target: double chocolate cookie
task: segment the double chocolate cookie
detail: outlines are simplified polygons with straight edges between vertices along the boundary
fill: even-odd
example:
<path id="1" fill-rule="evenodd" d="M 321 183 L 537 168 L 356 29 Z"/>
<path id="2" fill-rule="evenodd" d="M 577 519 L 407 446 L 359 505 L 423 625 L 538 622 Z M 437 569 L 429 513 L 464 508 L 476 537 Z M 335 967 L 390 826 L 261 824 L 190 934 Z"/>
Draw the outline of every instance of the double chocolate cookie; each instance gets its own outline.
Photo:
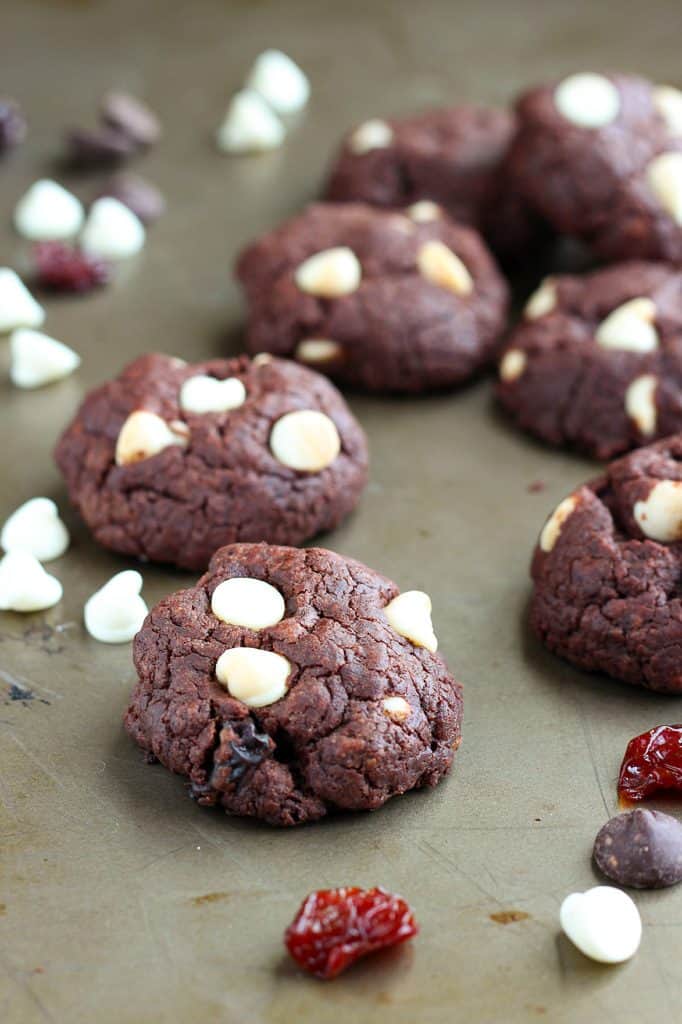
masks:
<path id="1" fill-rule="evenodd" d="M 416 392 L 449 387 L 465 381 L 491 361 L 506 321 L 508 289 L 484 243 L 474 230 L 451 222 L 433 203 L 402 213 L 384 211 L 362 204 L 315 204 L 244 250 L 235 271 L 245 290 L 249 307 L 247 343 L 252 352 L 269 351 L 318 368 L 344 384 L 378 392 Z"/>
<path id="2" fill-rule="evenodd" d="M 135 360 L 116 378 L 89 394 L 57 445 L 55 458 L 67 482 L 69 496 L 98 541 L 110 549 L 144 559 L 174 563 L 182 568 L 204 569 L 214 551 L 226 542 L 262 540 L 298 544 L 339 524 L 353 509 L 366 482 L 368 458 L 365 435 L 337 390 L 324 378 L 308 369 L 270 357 L 223 359 L 190 365 L 179 359 L 153 353 Z"/>
<path id="3" fill-rule="evenodd" d="M 500 379 L 497 391 L 500 402 L 521 427 L 552 445 L 576 447 L 603 460 L 652 440 L 682 430 L 682 272 L 662 263 L 628 262 L 582 276 L 559 276 L 546 279 L 527 304 L 523 320 L 513 333 L 500 363 Z"/>
<path id="4" fill-rule="evenodd" d="M 664 692 L 682 693 L 682 435 L 678 435 L 637 450 L 610 465 L 603 476 L 579 489 L 562 501 L 547 521 L 541 533 L 531 566 L 535 586 L 531 608 L 531 625 L 547 647 L 582 669 L 603 672 L 625 682 Z"/>
<path id="5" fill-rule="evenodd" d="M 333 810 L 375 810 L 391 797 L 420 786 L 434 786 L 448 771 L 460 739 L 462 691 L 437 653 L 427 594 L 414 591 L 401 594 L 395 584 L 360 563 L 322 549 L 299 549 L 235 543 L 218 551 L 196 586 L 167 597 L 151 611 L 135 641 L 134 658 L 139 677 L 124 723 L 133 740 L 169 768 L 189 778 L 192 796 L 202 805 L 219 805 L 232 814 L 258 818 L 274 825 L 292 825 L 317 820 Z"/>
<path id="6" fill-rule="evenodd" d="M 469 105 L 433 110 L 406 118 L 370 119 L 353 129 L 345 138 L 330 174 L 325 197 L 334 201 L 360 201 L 383 207 L 404 208 L 423 200 L 433 201 L 443 207 L 455 220 L 476 227 L 500 256 L 518 259 L 536 239 L 538 224 L 526 202 L 522 199 L 506 165 L 506 157 L 516 129 L 515 116 L 508 111 Z"/>
<path id="7" fill-rule="evenodd" d="M 657 259 L 682 262 L 682 92 L 669 86 L 658 86 L 636 76 L 583 73 L 530 90 L 517 102 L 519 129 L 509 157 L 509 170 L 529 203 L 559 232 L 581 238 L 606 260 Z"/>

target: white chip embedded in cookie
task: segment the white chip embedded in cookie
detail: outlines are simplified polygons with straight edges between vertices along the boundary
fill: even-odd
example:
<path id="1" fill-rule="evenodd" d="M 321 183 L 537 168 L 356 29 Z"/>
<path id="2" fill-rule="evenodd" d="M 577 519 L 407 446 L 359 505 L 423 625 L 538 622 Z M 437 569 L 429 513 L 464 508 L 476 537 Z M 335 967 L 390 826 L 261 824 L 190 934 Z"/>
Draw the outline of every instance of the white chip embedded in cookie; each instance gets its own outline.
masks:
<path id="1" fill-rule="evenodd" d="M 419 591 L 409 591 L 400 594 L 390 602 L 384 609 L 384 614 L 391 626 L 401 635 L 408 639 L 417 646 L 424 647 L 433 653 L 437 650 L 437 639 L 433 630 L 431 617 L 432 605 L 430 598 L 426 593 Z"/>
<path id="2" fill-rule="evenodd" d="M 646 175 L 649 186 L 663 207 L 677 225 L 682 226 L 682 152 L 666 152 L 656 157 L 649 164 L 646 171 Z"/>
<path id="3" fill-rule="evenodd" d="M 420 200 L 409 206 L 405 211 L 406 215 L 416 223 L 426 223 L 440 219 L 443 215 L 443 208 L 436 203 L 430 200 Z"/>
<path id="4" fill-rule="evenodd" d="M 225 623 L 244 627 L 255 630 L 259 630 L 275 625 L 283 619 L 285 614 L 285 603 L 281 593 L 275 587 L 263 580 L 247 577 L 235 577 L 222 581 L 212 594 L 211 607 L 214 615 Z"/>
<path id="5" fill-rule="evenodd" d="M 629 384 L 625 394 L 625 407 L 627 415 L 632 419 L 640 433 L 645 437 L 650 437 L 655 434 L 657 426 L 657 410 L 655 397 L 659 379 L 653 374 L 644 374 L 636 378 Z"/>
<path id="6" fill-rule="evenodd" d="M 220 413 L 233 410 L 241 406 L 246 399 L 246 390 L 243 383 L 239 378 L 233 377 L 221 380 L 203 374 L 188 378 L 183 384 L 180 394 L 180 406 L 183 411 L 198 414 Z"/>
<path id="7" fill-rule="evenodd" d="M 248 706 L 256 708 L 267 706 L 281 699 L 287 691 L 287 683 L 292 667 L 288 660 L 279 654 L 269 651 L 245 647 L 237 647 L 226 650 L 219 658 L 216 665 L 216 677 L 234 698 L 241 701 Z"/>
<path id="8" fill-rule="evenodd" d="M 431 283 L 450 291 L 459 296 L 468 296 L 473 290 L 473 280 L 469 271 L 461 258 L 439 240 L 430 240 L 422 245 L 417 254 L 417 265 L 421 274 Z"/>
<path id="9" fill-rule="evenodd" d="M 354 252 L 348 246 L 337 246 L 316 253 L 300 264 L 295 273 L 295 280 L 298 287 L 303 291 L 321 298 L 337 298 L 353 293 L 359 287 L 362 274 L 361 266 Z"/>
<path id="10" fill-rule="evenodd" d="M 334 422 L 326 415 L 316 410 L 299 410 L 284 415 L 274 424 L 270 437 L 270 447 L 273 454 L 280 463 L 298 471 L 314 473 L 322 471 L 333 463 L 341 451 L 341 440 Z"/>
<path id="11" fill-rule="evenodd" d="M 620 111 L 620 94 L 615 85 L 604 76 L 592 73 L 579 73 L 570 76 L 562 81 L 557 87 L 554 94 L 554 101 L 559 112 L 568 120 L 577 126 L 595 129 L 603 127 L 615 121 Z"/>
<path id="12" fill-rule="evenodd" d="M 186 428 L 181 432 L 179 422 L 174 430 L 157 414 L 143 410 L 138 410 L 130 414 L 122 427 L 116 445 L 116 464 L 120 466 L 128 465 L 148 459 L 172 445 L 185 446 L 189 443 Z"/>
<path id="13" fill-rule="evenodd" d="M 541 318 L 554 310 L 557 304 L 557 288 L 555 279 L 552 277 L 548 277 L 543 280 L 538 288 L 529 298 L 524 308 L 524 314 L 526 319 L 533 320 Z"/>
<path id="14" fill-rule="evenodd" d="M 527 356 L 522 350 L 516 349 L 510 349 L 504 355 L 500 363 L 499 370 L 500 379 L 507 382 L 518 379 L 524 372 L 527 364 Z"/>
<path id="15" fill-rule="evenodd" d="M 385 714 L 393 721 L 397 723 L 401 723 L 407 720 L 411 715 L 412 709 L 408 701 L 404 698 L 400 696 L 390 696 L 382 699 L 382 707 Z"/>
<path id="16" fill-rule="evenodd" d="M 552 551 L 560 535 L 562 529 L 565 523 L 573 513 L 577 506 L 577 498 L 573 495 L 571 495 L 561 501 L 547 521 L 541 533 L 539 543 L 543 552 L 548 553 Z"/>
<path id="17" fill-rule="evenodd" d="M 638 297 L 627 301 L 611 312 L 600 324 L 595 335 L 597 343 L 604 348 L 644 353 L 654 351 L 659 345 L 659 338 L 654 323 L 656 316 L 656 305 L 649 297 Z"/>
<path id="18" fill-rule="evenodd" d="M 309 365 L 322 365 L 337 359 L 343 354 L 342 346 L 337 342 L 330 339 L 304 339 L 296 346 L 295 355 L 296 359 Z"/>
<path id="19" fill-rule="evenodd" d="M 662 480 L 654 485 L 647 498 L 636 502 L 633 510 L 634 518 L 644 534 L 651 539 L 662 542 L 672 542 L 682 540 L 682 481 L 672 480 Z"/>
<path id="20" fill-rule="evenodd" d="M 375 118 L 369 120 L 358 126 L 348 139 L 348 148 L 356 155 L 363 155 L 375 149 L 388 147 L 393 140 L 393 131 L 388 123 L 380 119 Z"/>

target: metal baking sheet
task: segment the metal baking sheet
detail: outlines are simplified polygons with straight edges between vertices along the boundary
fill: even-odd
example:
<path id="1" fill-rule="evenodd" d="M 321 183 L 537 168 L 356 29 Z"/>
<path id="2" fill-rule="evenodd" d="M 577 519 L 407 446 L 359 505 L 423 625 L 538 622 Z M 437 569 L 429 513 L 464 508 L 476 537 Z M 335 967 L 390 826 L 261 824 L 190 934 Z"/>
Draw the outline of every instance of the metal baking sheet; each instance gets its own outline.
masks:
<path id="1" fill-rule="evenodd" d="M 354 518 L 322 542 L 432 595 L 442 651 L 466 688 L 464 739 L 452 776 L 436 790 L 395 799 L 379 813 L 350 815 L 298 830 L 278 831 L 196 807 L 180 779 L 147 764 L 123 732 L 120 719 L 134 680 L 129 646 L 109 647 L 90 640 L 81 628 L 82 603 L 99 584 L 127 563 L 100 550 L 68 511 L 74 546 L 53 568 L 66 585 L 63 604 L 41 616 L 0 615 L 0 1018 L 11 1024 L 160 1024 L 164 1022 L 397 1022 L 653 1021 L 680 1020 L 682 889 L 637 896 L 646 928 L 639 956 L 623 967 L 605 968 L 587 961 L 558 935 L 557 913 L 564 894 L 596 884 L 589 857 L 593 835 L 616 808 L 615 777 L 624 746 L 630 736 L 661 721 L 682 719 L 682 703 L 581 674 L 545 653 L 525 630 L 529 554 L 546 513 L 577 483 L 594 472 L 594 464 L 542 448 L 516 434 L 494 410 L 488 381 L 455 394 L 414 400 L 350 399 L 370 438 L 372 481 Z M 56 173 L 85 199 L 96 192 L 98 176 L 66 177 L 54 166 L 64 125 L 92 123 L 99 95 L 115 84 L 144 96 L 164 117 L 165 139 L 138 167 L 167 193 L 169 208 L 140 256 L 123 266 L 114 287 L 82 299 L 48 300 L 46 330 L 83 353 L 79 374 L 41 392 L 21 393 L 6 384 L 7 342 L 0 341 L 1 518 L 28 497 L 43 493 L 68 506 L 50 455 L 54 440 L 84 392 L 145 350 L 158 349 L 195 359 L 238 350 L 242 309 L 229 269 L 239 246 L 314 196 L 337 136 L 354 120 L 468 98 L 498 103 L 531 81 L 582 67 L 628 67 L 679 85 L 680 2 L 451 2 L 280 0 L 186 3 L 176 0 L 73 2 L 4 0 L 0 89 L 20 99 L 31 122 L 28 142 L 0 165 L 2 263 L 21 267 L 27 252 L 9 228 L 12 206 L 32 180 Z M 381 883 L 408 896 L 423 930 L 411 947 L 367 961 L 331 985 L 299 975 L 283 954 L 282 933 L 302 898 L 312 887 Z M 313 78 L 313 99 L 280 152 L 258 158 L 228 159 L 214 151 L 211 134 L 253 56 L 273 44 L 294 55 Z M 193 578 L 147 565 L 144 594 L 150 604 Z M 520 910 L 527 918 L 503 925 L 490 916 Z"/>

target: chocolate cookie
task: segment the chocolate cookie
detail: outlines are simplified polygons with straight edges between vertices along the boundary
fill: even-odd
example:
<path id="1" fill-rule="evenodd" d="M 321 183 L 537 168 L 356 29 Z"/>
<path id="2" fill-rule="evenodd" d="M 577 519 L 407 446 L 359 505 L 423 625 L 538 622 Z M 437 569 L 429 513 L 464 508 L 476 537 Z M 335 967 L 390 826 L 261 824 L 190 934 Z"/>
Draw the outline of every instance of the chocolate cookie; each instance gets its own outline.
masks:
<path id="1" fill-rule="evenodd" d="M 321 375 L 266 355 L 251 361 L 247 357 L 194 364 L 156 353 L 138 358 L 117 378 L 89 394 L 56 447 L 55 458 L 66 480 L 70 497 L 99 543 L 118 552 L 191 569 L 205 568 L 213 552 L 225 542 L 260 540 L 298 544 L 339 524 L 355 506 L 368 476 L 365 435 L 335 388 Z"/>
<path id="2" fill-rule="evenodd" d="M 661 263 L 629 262 L 582 276 L 560 276 L 546 279 L 527 304 L 523 322 L 514 330 L 500 363 L 500 381 L 496 392 L 503 406 L 521 427 L 550 444 L 576 447 L 603 460 L 657 438 L 682 430 L 682 272 Z"/>
<path id="3" fill-rule="evenodd" d="M 546 646 L 582 669 L 602 672 L 629 683 L 664 692 L 682 692 L 682 488 L 682 433 L 670 438 L 640 449 L 611 464 L 600 478 L 579 489 L 561 502 L 544 526 L 533 558 L 532 574 L 535 585 L 531 606 L 531 625 Z"/>
<path id="4" fill-rule="evenodd" d="M 667 86 L 658 86 L 636 76 L 583 73 L 530 90 L 517 101 L 519 129 L 508 160 L 510 171 L 529 203 L 560 232 L 581 238 L 606 260 L 657 259 L 682 262 L 682 92 Z"/>
<path id="5" fill-rule="evenodd" d="M 318 819 L 333 810 L 369 810 L 410 789 L 435 785 L 450 768 L 459 739 L 462 710 L 461 688 L 437 654 L 427 595 L 414 591 L 400 594 L 396 585 L 362 564 L 326 550 L 234 544 L 215 552 L 207 572 L 196 586 L 167 597 L 151 611 L 135 641 L 134 658 L 139 678 L 124 720 L 127 731 L 140 746 L 172 770 L 188 777 L 192 795 L 201 805 L 219 805 L 232 814 L 259 818 L 273 825 L 294 825 Z"/>
<path id="6" fill-rule="evenodd" d="M 362 204 L 315 204 L 244 250 L 235 271 L 245 290 L 250 310 L 247 340 L 250 351 L 270 351 L 312 365 L 345 384 L 380 392 L 416 392 L 453 386 L 468 379 L 491 360 L 506 319 L 508 290 L 483 242 L 473 230 L 453 223 L 430 203 L 427 220 L 418 210 L 405 214 L 384 211 Z"/>
<path id="7" fill-rule="evenodd" d="M 515 116 L 508 111 L 468 105 L 430 111 L 402 119 L 371 119 L 353 129 L 345 138 L 330 174 L 325 197 L 333 201 L 360 201 L 383 207 L 404 208 L 423 200 L 431 200 L 443 207 L 455 220 L 476 227 L 500 255 L 518 259 L 536 239 L 539 224 L 516 187 L 506 166 L 506 157 L 516 129 Z"/>

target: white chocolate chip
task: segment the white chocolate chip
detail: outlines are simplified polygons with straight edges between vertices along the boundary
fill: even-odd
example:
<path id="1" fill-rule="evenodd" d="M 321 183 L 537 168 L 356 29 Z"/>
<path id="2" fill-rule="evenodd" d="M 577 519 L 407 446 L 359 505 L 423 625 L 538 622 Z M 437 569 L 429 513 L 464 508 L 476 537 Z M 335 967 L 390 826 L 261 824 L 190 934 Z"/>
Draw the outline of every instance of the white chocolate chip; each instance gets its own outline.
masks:
<path id="1" fill-rule="evenodd" d="M 221 380 L 205 375 L 198 375 L 188 379 L 183 383 L 180 394 L 180 407 L 186 412 L 197 414 L 220 413 L 236 409 L 246 401 L 246 390 L 241 380 L 234 377 Z"/>
<path id="2" fill-rule="evenodd" d="M 572 514 L 577 506 L 577 499 L 572 494 L 559 503 L 557 507 L 547 521 L 540 535 L 539 544 L 542 551 L 548 553 L 552 551 L 558 539 L 564 524 Z"/>
<path id="3" fill-rule="evenodd" d="M 560 909 L 560 924 L 564 932 L 573 944 L 586 956 L 601 963 L 611 964 L 624 962 L 635 954 L 640 945 L 642 928 L 639 912 L 631 897 L 621 890 L 610 886 L 598 886 L 581 893 L 572 893 L 564 899 Z"/>
<path id="4" fill-rule="evenodd" d="M 562 81 L 555 90 L 554 100 L 557 110 L 570 122 L 581 127 L 592 128 L 600 128 L 612 123 L 618 116 L 620 109 L 620 96 L 617 88 L 610 80 L 601 75 L 587 72 L 571 75 Z"/>
<path id="5" fill-rule="evenodd" d="M 144 226 L 137 216 L 123 203 L 112 197 L 103 197 L 95 201 L 90 209 L 89 214 L 80 239 L 82 247 L 86 252 L 106 259 L 117 260 L 129 258 L 139 252 L 144 246 L 146 235 Z"/>
<path id="6" fill-rule="evenodd" d="M 281 699 L 287 691 L 287 681 L 291 671 L 291 666 L 287 659 L 280 655 L 269 651 L 245 647 L 237 647 L 226 650 L 219 658 L 216 665 L 216 677 L 234 698 L 241 701 L 250 707 L 258 708 L 269 705 Z"/>
<path id="7" fill-rule="evenodd" d="M 658 381 L 656 376 L 652 374 L 644 374 L 634 379 L 626 389 L 625 398 L 625 409 L 628 416 L 633 420 L 639 431 L 645 437 L 651 436 L 656 432 L 657 418 L 657 410 L 655 400 L 655 395 Z"/>
<path id="8" fill-rule="evenodd" d="M 370 119 L 357 127 L 348 140 L 348 148 L 356 155 L 362 155 L 374 149 L 388 147 L 393 139 L 393 131 L 389 124 L 380 119 Z"/>
<path id="9" fill-rule="evenodd" d="M 524 315 L 526 319 L 535 320 L 540 318 L 553 311 L 556 307 L 558 299 L 557 288 L 555 278 L 548 277 L 543 280 L 538 288 L 529 298 L 524 308 Z"/>
<path id="10" fill-rule="evenodd" d="M 524 373 L 527 363 L 527 356 L 521 349 L 510 349 L 505 354 L 500 362 L 499 371 L 500 379 L 505 382 L 510 382 L 516 380 Z"/>
<path id="11" fill-rule="evenodd" d="M 323 364 L 337 359 L 342 353 L 342 346 L 338 343 L 332 340 L 326 339 L 306 339 L 298 343 L 295 352 L 295 358 L 302 362 L 315 365 Z"/>
<path id="12" fill-rule="evenodd" d="M 613 310 L 600 324 L 595 335 L 596 342 L 603 348 L 624 350 L 639 353 L 646 353 L 656 350 L 659 345 L 658 334 L 654 325 L 656 314 L 656 304 L 648 297 L 639 297 L 628 301 Z"/>
<path id="13" fill-rule="evenodd" d="M 29 328 L 17 328 L 12 334 L 10 340 L 11 365 L 10 370 L 10 379 L 16 387 L 27 389 L 37 388 L 59 380 L 71 374 L 80 366 L 81 360 L 77 353 L 64 344 L 49 336 Z"/>
<path id="14" fill-rule="evenodd" d="M 60 518 L 57 506 L 52 500 L 44 497 L 37 497 L 25 502 L 10 515 L 3 527 L 0 536 L 0 545 L 5 551 L 26 550 L 41 562 L 48 561 L 58 558 L 67 550 L 70 541 L 68 530 Z"/>
<path id="15" fill-rule="evenodd" d="M 186 446 L 188 437 L 176 429 L 175 432 L 159 415 L 143 410 L 137 410 L 129 415 L 122 427 L 117 440 L 115 459 L 118 466 L 128 465 L 152 457 L 171 445 Z M 184 423 L 178 425 L 186 429 Z"/>
<path id="16" fill-rule="evenodd" d="M 315 410 L 299 410 L 284 415 L 274 424 L 270 437 L 270 447 L 275 458 L 284 465 L 299 471 L 316 473 L 321 471 L 333 463 L 341 451 L 341 440 L 335 424 L 327 415 Z"/>
<path id="17" fill-rule="evenodd" d="M 61 600 L 63 593 L 62 585 L 55 577 L 47 573 L 36 557 L 27 550 L 19 549 L 8 552 L 0 561 L 0 609 L 21 612 L 31 612 L 44 610 L 52 607 Z"/>
<path id="18" fill-rule="evenodd" d="M 426 279 L 435 285 L 461 296 L 469 295 L 473 289 L 473 280 L 469 271 L 461 259 L 440 240 L 431 240 L 424 243 L 417 252 L 417 265 L 420 272 Z"/>
<path id="19" fill-rule="evenodd" d="M 682 91 L 676 88 L 664 85 L 653 89 L 653 102 L 659 113 L 665 121 L 670 136 L 682 136 Z"/>
<path id="20" fill-rule="evenodd" d="M 246 80 L 246 86 L 262 96 L 272 109 L 282 114 L 291 114 L 302 110 L 307 104 L 310 94 L 310 85 L 307 77 L 299 66 L 285 53 L 276 49 L 268 49 L 258 56 Z"/>
<path id="21" fill-rule="evenodd" d="M 646 500 L 636 501 L 633 511 L 635 520 L 644 534 L 651 539 L 662 542 L 670 542 L 682 540 L 682 481 L 662 480 L 654 485 Z"/>
<path id="22" fill-rule="evenodd" d="M 281 147 L 286 134 L 285 126 L 277 115 L 258 93 L 250 89 L 244 89 L 234 95 L 230 103 L 224 119 L 216 133 L 216 141 L 219 149 L 229 154 L 250 154 L 266 152 Z"/>
<path id="23" fill-rule="evenodd" d="M 18 233 L 29 240 L 63 240 L 75 236 L 81 228 L 84 218 L 83 206 L 76 197 L 54 181 L 44 179 L 34 183 L 19 201 L 14 212 L 14 225 Z"/>
<path id="24" fill-rule="evenodd" d="M 139 572 L 132 570 L 124 570 L 114 576 L 100 589 L 91 596 L 84 606 L 84 620 L 87 631 L 95 639 L 104 643 L 123 643 L 132 640 L 139 631 L 148 612 L 147 607 L 141 595 L 143 580 Z"/>
<path id="25" fill-rule="evenodd" d="M 410 219 L 417 223 L 425 223 L 440 219 L 442 215 L 442 208 L 436 203 L 430 200 L 420 200 L 408 207 L 405 212 Z"/>
<path id="26" fill-rule="evenodd" d="M 16 273 L 11 268 L 0 268 L 0 333 L 6 333 L 18 327 L 29 327 L 36 328 L 41 326 L 45 318 L 45 311 L 35 300 Z"/>
<path id="27" fill-rule="evenodd" d="M 397 723 L 401 723 L 407 720 L 412 713 L 412 709 L 408 701 L 404 698 L 400 696 L 390 696 L 382 699 L 382 707 L 385 714 L 393 721 Z"/>
<path id="28" fill-rule="evenodd" d="M 658 156 L 651 161 L 647 168 L 647 182 L 658 200 L 677 225 L 682 226 L 682 152 L 667 152 Z"/>
<path id="29" fill-rule="evenodd" d="M 272 585 L 262 580 L 248 577 L 236 577 L 225 580 L 219 584 L 213 592 L 211 604 L 213 614 L 223 622 L 256 630 L 275 625 L 283 619 L 285 614 L 285 604 L 281 593 Z"/>
<path id="30" fill-rule="evenodd" d="M 362 275 L 361 266 L 355 254 L 350 248 L 341 246 L 323 250 L 306 259 L 296 270 L 295 279 L 296 285 L 304 292 L 323 298 L 334 298 L 351 294 L 359 287 Z"/>
<path id="31" fill-rule="evenodd" d="M 390 625 L 402 636 L 408 639 L 417 646 L 424 647 L 433 653 L 437 650 L 437 639 L 433 629 L 431 617 L 432 605 L 431 600 L 426 593 L 419 591 L 409 591 L 396 596 L 384 609 L 384 613 Z"/>

